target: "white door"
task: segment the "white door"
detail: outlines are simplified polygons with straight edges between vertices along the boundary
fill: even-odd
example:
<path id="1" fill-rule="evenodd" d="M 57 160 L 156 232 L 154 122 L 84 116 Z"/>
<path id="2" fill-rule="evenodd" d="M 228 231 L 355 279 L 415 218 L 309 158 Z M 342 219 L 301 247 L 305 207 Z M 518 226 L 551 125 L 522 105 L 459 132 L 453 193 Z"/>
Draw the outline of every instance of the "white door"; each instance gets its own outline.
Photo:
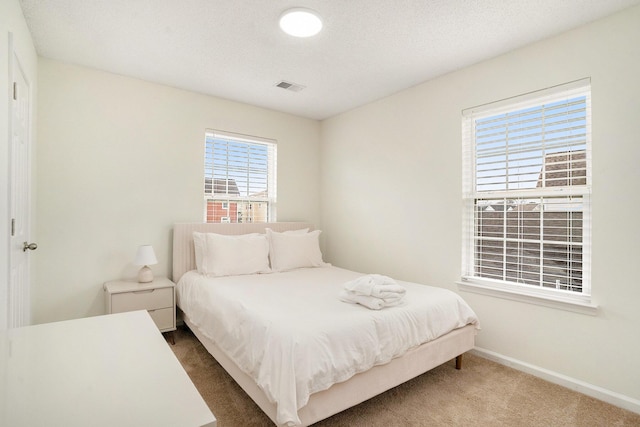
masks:
<path id="1" fill-rule="evenodd" d="M 21 66 L 19 59 L 11 43 L 9 52 L 10 56 L 10 67 L 13 86 L 10 90 L 10 172 L 9 197 L 10 228 L 9 271 L 7 324 L 9 328 L 29 325 L 31 320 L 30 300 L 29 255 L 36 246 L 30 242 L 30 131 L 30 85 Z"/>

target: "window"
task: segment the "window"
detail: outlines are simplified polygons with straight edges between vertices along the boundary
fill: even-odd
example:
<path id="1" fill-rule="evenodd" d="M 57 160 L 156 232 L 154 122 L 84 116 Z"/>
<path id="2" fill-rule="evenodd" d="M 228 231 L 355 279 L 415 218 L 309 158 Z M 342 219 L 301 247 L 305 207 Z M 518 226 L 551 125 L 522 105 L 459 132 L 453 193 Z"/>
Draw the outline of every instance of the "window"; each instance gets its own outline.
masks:
<path id="1" fill-rule="evenodd" d="M 591 188 L 590 81 L 585 79 L 579 81 L 463 111 L 463 189 L 464 207 L 462 284 L 498 291 L 576 304 L 590 304 L 590 198 Z"/>
<path id="2" fill-rule="evenodd" d="M 208 130 L 205 134 L 204 191 L 206 222 L 266 222 L 275 221 L 276 195 L 276 141 L 230 133 Z"/>

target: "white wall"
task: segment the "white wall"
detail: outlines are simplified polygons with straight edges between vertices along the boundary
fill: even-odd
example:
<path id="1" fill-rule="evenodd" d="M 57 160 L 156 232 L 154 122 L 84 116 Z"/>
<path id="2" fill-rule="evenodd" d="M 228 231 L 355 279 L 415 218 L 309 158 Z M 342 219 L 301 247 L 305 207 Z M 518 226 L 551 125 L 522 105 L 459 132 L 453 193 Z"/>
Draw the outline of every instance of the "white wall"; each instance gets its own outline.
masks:
<path id="1" fill-rule="evenodd" d="M 9 33 L 12 35 L 14 49 L 22 62 L 23 70 L 31 86 L 32 127 L 30 131 L 33 145 L 35 143 L 37 88 L 37 66 L 38 58 L 18 0 L 1 0 L 0 6 L 0 143 L 0 241 L 0 329 L 7 327 L 7 299 L 9 255 L 8 251 L 10 214 L 9 209 L 9 130 L 9 94 L 11 85 L 9 71 L 9 58 L 11 54 L 9 50 Z M 33 214 L 31 220 L 36 220 Z M 36 236 L 32 232 L 32 237 Z"/>
<path id="2" fill-rule="evenodd" d="M 640 287 L 633 277 L 640 257 L 640 222 L 636 219 L 640 208 L 640 196 L 636 188 L 640 180 L 640 83 L 640 7 L 635 7 L 578 29 L 442 77 L 322 122 L 321 226 L 325 232 L 327 261 L 363 272 L 375 272 L 457 290 L 461 260 L 461 113 L 463 109 L 586 77 L 592 77 L 593 165 L 593 299 L 601 307 L 596 317 L 468 293 L 461 294 L 478 313 L 483 327 L 476 340 L 479 347 L 621 394 L 638 402 L 640 395 Z"/>
<path id="3" fill-rule="evenodd" d="M 205 129 L 210 128 L 276 139 L 278 143 L 278 221 L 299 220 L 319 223 L 319 122 L 134 79 L 40 58 L 39 69 L 39 136 L 38 155 L 41 160 L 38 166 L 38 220 L 39 246 L 33 296 L 34 319 L 36 323 L 104 314 L 102 282 L 123 277 L 135 277 L 138 267 L 131 265 L 138 245 L 152 243 L 160 263 L 152 268 L 156 275 L 169 275 L 171 270 L 171 229 L 174 222 L 198 222 L 203 220 L 203 158 Z"/>

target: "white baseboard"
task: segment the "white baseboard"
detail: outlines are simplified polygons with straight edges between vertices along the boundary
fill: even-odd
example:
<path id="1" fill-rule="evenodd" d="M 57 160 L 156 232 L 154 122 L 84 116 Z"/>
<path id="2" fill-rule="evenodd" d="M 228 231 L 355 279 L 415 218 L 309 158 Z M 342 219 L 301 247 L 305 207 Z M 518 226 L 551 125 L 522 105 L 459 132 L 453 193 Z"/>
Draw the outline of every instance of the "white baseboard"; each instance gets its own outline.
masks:
<path id="1" fill-rule="evenodd" d="M 636 413 L 640 414 L 640 400 L 635 399 L 585 382 L 542 368 L 482 348 L 476 347 L 470 353 L 493 361 L 500 364 L 532 375 L 550 382 L 570 389 L 613 405 Z"/>

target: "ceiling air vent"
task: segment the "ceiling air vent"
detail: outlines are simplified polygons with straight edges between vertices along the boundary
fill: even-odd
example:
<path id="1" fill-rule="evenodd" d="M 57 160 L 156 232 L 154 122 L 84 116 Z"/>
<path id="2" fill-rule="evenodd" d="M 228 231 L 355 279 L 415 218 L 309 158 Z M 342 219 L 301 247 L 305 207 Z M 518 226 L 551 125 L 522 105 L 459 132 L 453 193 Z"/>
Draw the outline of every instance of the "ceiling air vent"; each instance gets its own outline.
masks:
<path id="1" fill-rule="evenodd" d="M 285 81 L 281 81 L 274 86 L 287 90 L 295 92 L 299 92 L 303 90 L 305 86 Z"/>

